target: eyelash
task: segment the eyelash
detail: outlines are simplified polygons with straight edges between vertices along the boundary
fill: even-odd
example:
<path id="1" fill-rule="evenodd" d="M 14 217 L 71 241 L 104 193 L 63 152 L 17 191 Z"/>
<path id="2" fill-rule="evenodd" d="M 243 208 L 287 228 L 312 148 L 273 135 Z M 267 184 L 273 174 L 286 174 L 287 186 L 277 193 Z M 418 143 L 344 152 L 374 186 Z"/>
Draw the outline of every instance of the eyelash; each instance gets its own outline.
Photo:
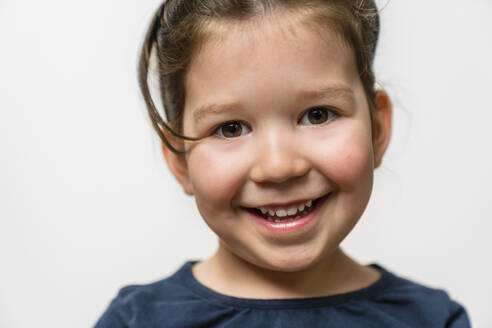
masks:
<path id="1" fill-rule="evenodd" d="M 222 123 L 216 127 L 213 131 L 211 135 L 215 135 L 221 138 L 225 139 L 229 139 L 238 138 L 236 137 L 227 137 L 223 135 L 223 131 L 221 134 L 221 129 L 226 126 L 230 124 L 238 124 L 242 126 L 247 128 L 248 132 L 252 130 L 251 129 L 248 124 L 244 123 L 246 122 L 235 120 L 237 121 L 229 121 Z M 241 136 L 243 135 L 242 133 Z"/>
<path id="2" fill-rule="evenodd" d="M 216 127 L 210 135 L 215 135 L 224 139 L 233 139 L 239 137 L 239 136 L 230 137 L 226 137 L 221 130 L 221 129 L 230 124 L 239 124 L 241 127 L 241 136 L 245 135 L 242 133 L 245 126 L 248 131 L 245 134 L 249 133 L 251 130 L 250 126 L 246 123 L 242 121 L 236 120 L 238 121 L 228 121 L 221 124 Z M 298 123 L 302 123 L 301 122 L 306 114 L 312 113 L 313 110 L 322 110 L 326 114 L 332 116 L 326 119 L 327 120 L 318 124 L 305 124 L 308 125 L 323 125 L 328 122 L 339 116 L 339 113 L 335 110 L 331 108 L 323 106 L 319 106 L 317 107 L 313 107 L 308 109 L 301 114 L 299 120 L 298 118 Z"/>
<path id="3" fill-rule="evenodd" d="M 335 110 L 331 108 L 323 106 L 316 106 L 318 107 L 314 107 L 310 108 L 304 112 L 302 114 L 298 120 L 298 123 L 300 123 L 306 114 L 308 114 L 314 110 L 322 110 L 331 117 L 327 118 L 326 121 L 323 122 L 318 124 L 307 124 L 310 125 L 323 125 L 328 122 L 332 121 L 333 119 L 339 116 L 339 113 Z"/>

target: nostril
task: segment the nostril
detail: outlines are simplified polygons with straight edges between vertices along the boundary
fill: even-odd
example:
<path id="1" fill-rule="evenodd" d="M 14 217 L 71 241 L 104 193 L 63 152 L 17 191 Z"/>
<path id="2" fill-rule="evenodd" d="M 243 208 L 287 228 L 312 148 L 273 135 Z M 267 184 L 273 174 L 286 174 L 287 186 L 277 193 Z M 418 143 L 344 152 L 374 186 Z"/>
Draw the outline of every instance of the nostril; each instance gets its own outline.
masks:
<path id="1" fill-rule="evenodd" d="M 310 169 L 309 162 L 302 158 L 287 158 L 287 157 L 282 160 L 276 161 L 269 161 L 264 159 L 260 159 L 251 170 L 250 174 L 250 178 L 257 183 L 263 183 L 267 182 L 276 183 L 282 183 L 291 179 L 300 177 L 306 175 Z"/>

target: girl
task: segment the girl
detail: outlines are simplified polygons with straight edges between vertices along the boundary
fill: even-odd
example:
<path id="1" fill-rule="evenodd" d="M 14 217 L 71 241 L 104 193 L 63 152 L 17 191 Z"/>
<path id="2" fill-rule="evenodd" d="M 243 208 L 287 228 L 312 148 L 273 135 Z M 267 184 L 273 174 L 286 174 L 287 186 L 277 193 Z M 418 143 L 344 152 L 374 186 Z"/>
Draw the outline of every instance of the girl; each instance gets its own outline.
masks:
<path id="1" fill-rule="evenodd" d="M 470 327 L 464 307 L 449 299 L 446 292 L 425 287 L 399 277 L 377 264 L 361 265 L 344 253 L 338 246 L 361 217 L 371 194 L 374 169 L 380 165 L 390 139 L 392 107 L 387 93 L 376 89 L 372 65 L 379 29 L 378 13 L 374 1 L 354 0 L 169 0 L 160 7 L 147 33 L 140 61 L 140 84 L 155 129 L 163 141 L 163 150 L 168 166 L 187 194 L 194 196 L 202 217 L 219 238 L 219 247 L 213 257 L 200 262 L 188 262 L 169 278 L 148 285 L 124 287 L 95 326 L 101 327 Z M 150 57 L 154 49 L 158 59 L 161 94 L 167 120 L 161 118 L 153 103 L 147 82 Z"/>

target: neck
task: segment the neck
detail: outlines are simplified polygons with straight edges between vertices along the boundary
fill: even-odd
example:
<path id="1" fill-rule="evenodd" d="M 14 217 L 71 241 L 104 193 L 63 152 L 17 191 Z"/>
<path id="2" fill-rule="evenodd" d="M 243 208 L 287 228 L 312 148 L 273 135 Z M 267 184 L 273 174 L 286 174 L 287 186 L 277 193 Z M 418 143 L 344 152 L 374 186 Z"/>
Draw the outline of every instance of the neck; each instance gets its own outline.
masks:
<path id="1" fill-rule="evenodd" d="M 374 269 L 363 266 L 350 259 L 339 247 L 322 261 L 304 270 L 293 272 L 274 271 L 257 266 L 231 253 L 224 245 L 220 244 L 216 253 L 209 259 L 198 264 L 193 267 L 193 272 L 196 278 L 204 285 L 218 292 L 226 295 L 244 298 L 267 299 L 316 297 L 332 295 L 356 290 L 367 286 L 379 278 L 379 274 Z"/>

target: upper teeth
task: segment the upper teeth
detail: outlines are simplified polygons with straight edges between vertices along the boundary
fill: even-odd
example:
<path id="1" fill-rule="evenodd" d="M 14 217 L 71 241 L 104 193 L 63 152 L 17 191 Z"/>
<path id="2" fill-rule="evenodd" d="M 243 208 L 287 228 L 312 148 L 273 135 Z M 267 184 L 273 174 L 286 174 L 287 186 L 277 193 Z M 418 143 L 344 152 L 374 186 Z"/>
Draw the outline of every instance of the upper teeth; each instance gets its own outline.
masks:
<path id="1" fill-rule="evenodd" d="M 295 215 L 299 212 L 301 212 L 306 208 L 308 208 L 312 206 L 312 200 L 310 200 L 303 203 L 293 207 L 285 208 L 278 208 L 274 209 L 262 207 L 258 209 L 264 214 L 268 213 L 271 217 L 275 215 L 279 217 L 282 217 Z"/>

